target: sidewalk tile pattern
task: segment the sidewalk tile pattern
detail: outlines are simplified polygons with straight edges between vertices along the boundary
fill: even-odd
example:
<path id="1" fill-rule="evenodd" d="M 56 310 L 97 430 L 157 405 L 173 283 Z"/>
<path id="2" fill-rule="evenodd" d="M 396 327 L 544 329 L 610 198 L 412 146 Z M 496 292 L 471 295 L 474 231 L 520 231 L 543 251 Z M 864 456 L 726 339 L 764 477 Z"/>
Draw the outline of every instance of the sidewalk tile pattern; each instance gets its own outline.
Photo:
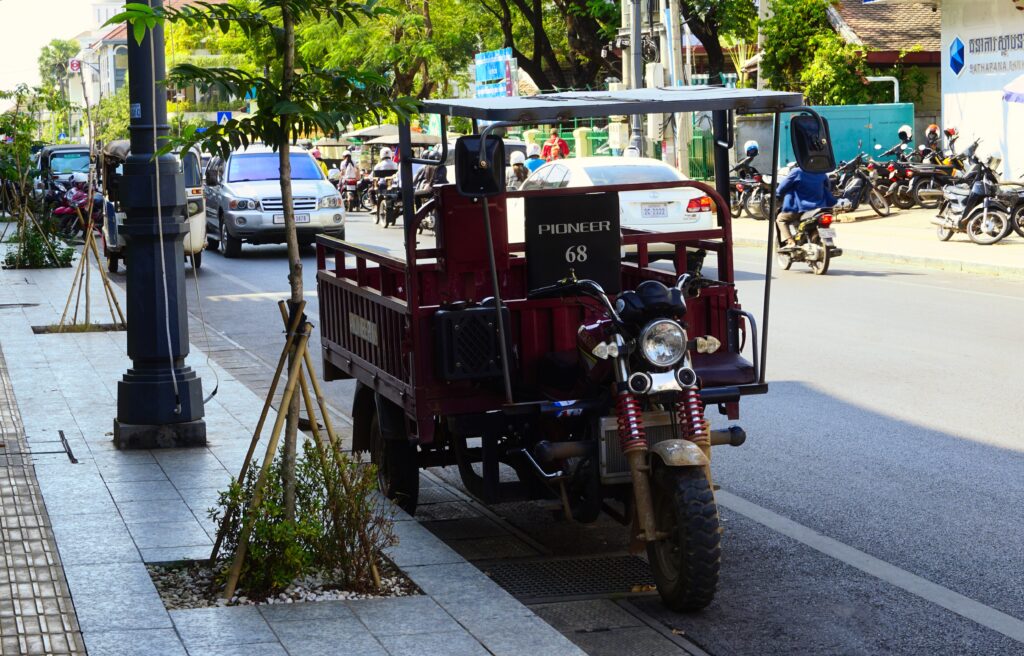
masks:
<path id="1" fill-rule="evenodd" d="M 55 541 L 25 438 L 21 419 L 13 395 L 5 358 L 0 351 L 0 442 L 4 443 L 0 451 L 0 585 L 0 654 L 84 654 L 85 650 Z"/>
<path id="2" fill-rule="evenodd" d="M 402 541 L 389 554 L 426 593 L 424 597 L 165 611 L 144 563 L 205 558 L 212 545 L 214 527 L 206 515 L 244 457 L 272 372 L 266 364 L 212 331 L 210 363 L 194 348 L 189 361 L 209 387 L 219 376 L 219 393 L 205 406 L 209 446 L 197 449 L 123 452 L 112 448 L 111 429 L 116 406 L 116 383 L 127 367 L 124 333 L 34 335 L 28 326 L 56 322 L 66 291 L 67 271 L 0 272 L 0 302 L 38 304 L 0 312 L 0 339 L 4 349 L 19 354 L 10 381 L 24 416 L 25 454 L 31 449 L 41 494 L 53 527 L 48 556 L 37 560 L 63 582 L 57 551 L 67 572 L 67 584 L 54 609 L 72 612 L 66 591 L 70 590 L 82 632 L 75 645 L 82 654 L 82 640 L 92 656 L 150 654 L 195 656 L 344 653 L 348 656 L 517 654 L 530 653 L 571 656 L 583 653 L 407 515 L 396 510 L 396 529 Z M 59 430 L 63 430 L 79 463 L 72 464 L 60 449 Z M 344 441 L 350 437 L 347 423 L 336 417 Z M 42 603 L 41 595 L 33 594 L 27 601 Z M 68 630 L 78 628 L 72 614 Z M 0 596 L 0 616 L 7 612 Z"/>

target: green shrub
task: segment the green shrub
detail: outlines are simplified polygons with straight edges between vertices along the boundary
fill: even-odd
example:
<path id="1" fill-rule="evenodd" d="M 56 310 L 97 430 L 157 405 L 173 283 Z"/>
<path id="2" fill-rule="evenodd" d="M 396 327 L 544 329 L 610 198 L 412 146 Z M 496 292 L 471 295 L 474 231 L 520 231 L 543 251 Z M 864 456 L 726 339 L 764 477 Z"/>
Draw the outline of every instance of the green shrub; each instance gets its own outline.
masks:
<path id="1" fill-rule="evenodd" d="M 39 228 L 32 222 L 21 221 L 17 232 L 8 239 L 16 246 L 10 247 L 4 257 L 4 268 L 27 268 L 28 269 L 70 267 L 75 251 L 59 238 Z"/>
<path id="2" fill-rule="evenodd" d="M 376 474 L 372 467 L 360 464 L 341 454 L 337 463 L 329 454 L 324 468 L 313 442 L 306 441 L 296 467 L 296 518 L 290 521 L 285 517 L 281 459 L 277 458 L 271 467 L 256 516 L 238 586 L 250 598 L 273 594 L 285 590 L 294 580 L 316 573 L 334 585 L 353 591 L 368 592 L 374 589 L 371 565 L 381 561 L 383 548 L 394 543 L 391 523 L 376 493 Z M 260 465 L 254 461 L 243 483 L 233 481 L 229 489 L 221 493 L 218 506 L 208 513 L 219 525 L 229 519 L 216 567 L 219 582 L 223 584 L 237 548 L 243 517 L 248 513 Z M 336 513 L 328 492 L 328 482 L 337 484 L 339 506 Z"/>

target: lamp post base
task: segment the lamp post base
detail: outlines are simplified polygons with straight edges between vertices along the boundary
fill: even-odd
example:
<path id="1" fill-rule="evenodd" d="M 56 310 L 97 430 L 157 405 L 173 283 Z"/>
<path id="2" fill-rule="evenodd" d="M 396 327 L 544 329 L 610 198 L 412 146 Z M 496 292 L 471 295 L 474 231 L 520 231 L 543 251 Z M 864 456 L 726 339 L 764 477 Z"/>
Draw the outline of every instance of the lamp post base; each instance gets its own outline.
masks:
<path id="1" fill-rule="evenodd" d="M 133 449 L 159 449 L 168 448 L 199 447 L 207 445 L 206 434 L 206 424 L 204 419 L 177 423 L 155 425 L 129 424 L 123 423 L 114 419 L 114 443 L 116 448 L 124 450 Z"/>

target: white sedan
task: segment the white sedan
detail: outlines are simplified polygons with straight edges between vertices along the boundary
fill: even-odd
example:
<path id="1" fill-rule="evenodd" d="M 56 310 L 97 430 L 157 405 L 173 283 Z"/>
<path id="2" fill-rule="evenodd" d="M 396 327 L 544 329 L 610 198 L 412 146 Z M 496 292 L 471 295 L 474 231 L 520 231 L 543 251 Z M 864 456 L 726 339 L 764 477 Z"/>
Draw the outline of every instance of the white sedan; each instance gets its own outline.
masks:
<path id="1" fill-rule="evenodd" d="M 548 162 L 532 173 L 523 183 L 519 190 L 526 191 L 567 187 L 572 188 L 595 187 L 613 185 L 683 181 L 687 179 L 675 168 L 659 160 L 648 158 L 614 157 L 581 157 Z M 659 232 L 705 230 L 715 228 L 712 199 L 696 188 L 683 187 L 619 192 L 620 224 L 622 228 L 636 228 Z M 511 195 L 507 199 L 509 243 L 522 243 L 525 239 L 524 198 Z"/>

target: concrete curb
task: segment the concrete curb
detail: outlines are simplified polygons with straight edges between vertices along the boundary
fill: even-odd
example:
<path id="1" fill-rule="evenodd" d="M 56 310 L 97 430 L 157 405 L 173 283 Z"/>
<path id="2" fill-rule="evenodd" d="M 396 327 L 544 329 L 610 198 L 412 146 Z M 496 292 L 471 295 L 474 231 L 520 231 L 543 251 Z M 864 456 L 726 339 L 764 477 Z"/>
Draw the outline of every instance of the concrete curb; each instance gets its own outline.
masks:
<path id="1" fill-rule="evenodd" d="M 860 250 L 843 247 L 843 257 L 850 257 L 893 264 L 909 265 L 945 271 L 1013 278 L 1024 278 L 1024 265 L 1017 267 L 1011 267 L 949 259 Z M 735 246 L 742 246 L 764 248 L 767 244 L 767 240 L 734 237 L 733 241 Z"/>

